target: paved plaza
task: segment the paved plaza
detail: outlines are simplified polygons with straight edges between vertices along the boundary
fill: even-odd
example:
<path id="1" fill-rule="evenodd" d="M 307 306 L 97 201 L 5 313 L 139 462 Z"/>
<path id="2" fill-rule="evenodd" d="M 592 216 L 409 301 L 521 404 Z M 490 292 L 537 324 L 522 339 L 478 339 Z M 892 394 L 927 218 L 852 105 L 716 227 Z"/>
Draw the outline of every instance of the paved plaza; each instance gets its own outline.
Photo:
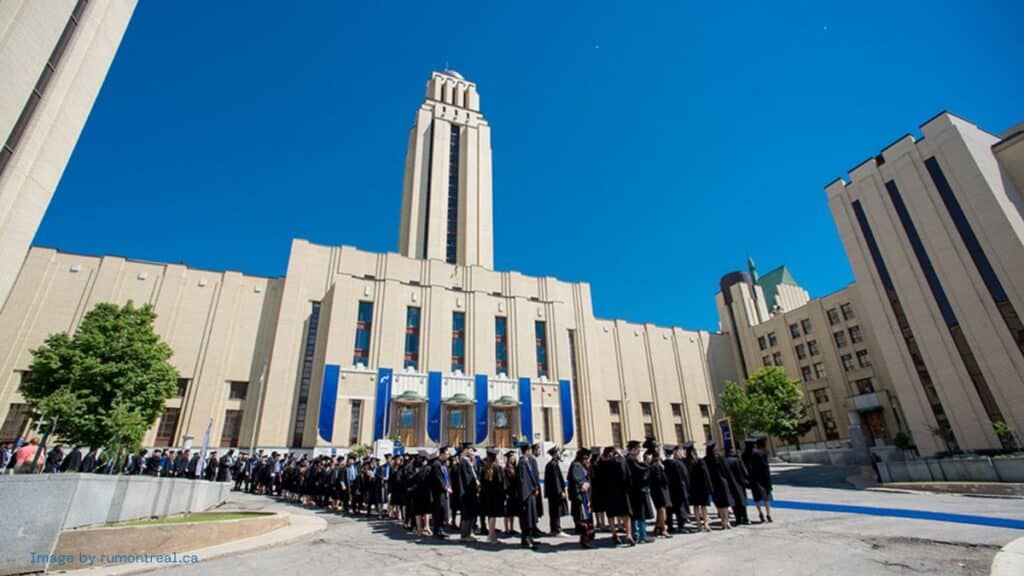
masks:
<path id="1" fill-rule="evenodd" d="M 247 509 L 285 510 L 303 514 L 316 514 L 328 521 L 327 529 L 308 540 L 160 571 L 164 574 L 323 574 L 337 572 L 380 575 L 479 574 L 498 569 L 504 575 L 568 574 L 583 571 L 590 574 L 687 573 L 777 575 L 988 574 L 993 557 L 1003 545 L 1024 535 L 1024 500 L 948 495 L 857 490 L 842 480 L 851 469 L 809 466 L 777 466 L 775 523 L 737 528 L 728 532 L 682 535 L 633 548 L 612 546 L 609 535 L 598 533 L 598 550 L 580 550 L 575 538 L 546 538 L 540 552 L 519 549 L 517 537 L 503 538 L 500 546 L 416 539 L 391 521 L 356 519 L 276 502 L 262 497 L 235 495 L 227 507 Z M 569 529 L 572 520 L 564 517 L 563 526 Z"/>

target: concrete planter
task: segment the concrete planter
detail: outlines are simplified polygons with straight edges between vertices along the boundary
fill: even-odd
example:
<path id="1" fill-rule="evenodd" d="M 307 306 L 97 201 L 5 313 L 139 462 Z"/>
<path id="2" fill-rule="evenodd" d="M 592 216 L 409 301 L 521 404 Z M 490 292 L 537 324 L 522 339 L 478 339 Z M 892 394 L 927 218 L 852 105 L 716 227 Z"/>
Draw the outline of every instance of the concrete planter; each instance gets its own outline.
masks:
<path id="1" fill-rule="evenodd" d="M 0 549 L 0 574 L 15 574 L 46 569 L 45 559 L 40 560 L 38 555 L 49 554 L 62 531 L 85 526 L 202 511 L 223 502 L 230 490 L 230 484 L 172 478 L 161 478 L 145 476 L 112 476 L 92 474 L 36 474 L 28 475 L 0 476 L 0 494 L 4 495 L 4 512 L 0 526 L 4 534 L 9 535 Z"/>
<path id="2" fill-rule="evenodd" d="M 1024 482 L 1024 457 L 1011 457 L 1009 458 L 993 458 L 993 464 L 995 469 L 1002 482 Z"/>
<path id="3" fill-rule="evenodd" d="M 878 463 L 880 473 L 884 482 L 931 482 L 935 481 L 964 482 L 1024 482 L 1024 455 L 1004 458 L 969 457 L 938 459 L 929 458 L 900 461 L 885 461 Z"/>

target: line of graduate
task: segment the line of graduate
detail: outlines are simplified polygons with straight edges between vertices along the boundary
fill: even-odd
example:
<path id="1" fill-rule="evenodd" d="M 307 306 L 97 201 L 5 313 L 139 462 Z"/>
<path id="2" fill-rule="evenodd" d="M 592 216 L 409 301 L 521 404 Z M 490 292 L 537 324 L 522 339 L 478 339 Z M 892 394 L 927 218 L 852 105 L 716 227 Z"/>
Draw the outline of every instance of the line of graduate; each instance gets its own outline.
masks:
<path id="1" fill-rule="evenodd" d="M 715 514 L 721 530 L 748 523 L 746 490 L 750 490 L 761 522 L 771 522 L 772 488 L 769 463 L 762 441 L 746 441 L 742 455 L 728 450 L 720 455 L 714 442 L 707 442 L 705 457 L 699 457 L 692 443 L 661 447 L 653 438 L 643 442 L 629 442 L 624 452 L 613 447 L 578 451 L 563 475 L 562 452 L 556 446 L 549 451 L 550 459 L 541 475 L 538 463 L 540 445 L 522 446 L 519 451 L 486 450 L 482 459 L 468 443 L 454 451 L 445 446 L 432 455 L 422 451 L 415 455 L 363 459 L 323 456 L 314 459 L 273 456 L 284 462 L 280 473 L 269 477 L 264 488 L 256 481 L 256 493 L 279 494 L 291 500 L 344 512 L 387 515 L 422 537 L 443 539 L 456 532 L 464 542 L 477 541 L 476 533 L 497 544 L 499 535 L 519 535 L 522 547 L 537 548 L 537 537 L 569 537 L 561 530 L 562 516 L 571 516 L 581 546 L 591 548 L 597 530 L 609 530 L 614 543 L 632 545 L 650 541 L 655 537 L 671 538 L 673 533 L 711 530 L 709 507 Z M 548 533 L 541 532 L 538 527 L 547 500 Z M 647 523 L 654 520 L 653 533 Z"/>

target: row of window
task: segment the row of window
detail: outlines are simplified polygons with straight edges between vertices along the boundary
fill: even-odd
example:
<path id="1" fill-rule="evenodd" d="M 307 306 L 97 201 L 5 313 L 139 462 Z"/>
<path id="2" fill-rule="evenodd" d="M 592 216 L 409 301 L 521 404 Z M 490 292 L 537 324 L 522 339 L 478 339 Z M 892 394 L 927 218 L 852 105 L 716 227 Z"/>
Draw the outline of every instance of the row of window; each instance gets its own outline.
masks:
<path id="1" fill-rule="evenodd" d="M 249 381 L 228 381 L 228 399 L 233 400 L 245 400 L 247 395 Z M 187 378 L 179 378 L 177 381 L 177 389 L 174 398 L 184 398 L 187 392 L 191 380 Z"/>
<path id="2" fill-rule="evenodd" d="M 609 409 L 610 416 L 621 416 L 621 402 L 614 400 L 608 401 Z M 641 412 L 642 416 L 646 418 L 653 417 L 653 403 L 649 402 L 640 402 Z M 682 416 L 683 411 L 681 403 L 670 403 L 671 415 L 678 418 Z M 710 418 L 710 406 L 707 404 L 698 404 L 701 417 L 706 418 Z"/>
<path id="3" fill-rule="evenodd" d="M 790 333 L 793 338 L 799 338 L 801 335 L 801 328 L 804 335 L 811 334 L 813 327 L 809 319 L 803 319 L 798 323 L 789 324 L 789 329 Z"/>
<path id="4" fill-rule="evenodd" d="M 847 321 L 855 318 L 855 316 L 850 303 L 844 303 L 838 308 L 831 308 L 826 311 L 826 314 L 830 325 L 837 325 L 840 321 L 840 314 L 842 315 L 842 319 Z"/>
<path id="5" fill-rule="evenodd" d="M 846 334 L 849 333 L 849 341 L 855 344 L 863 341 L 863 336 L 860 328 L 858 325 L 850 326 L 847 331 L 840 330 L 833 333 L 834 342 L 838 348 L 842 348 L 846 346 L 848 342 Z"/>

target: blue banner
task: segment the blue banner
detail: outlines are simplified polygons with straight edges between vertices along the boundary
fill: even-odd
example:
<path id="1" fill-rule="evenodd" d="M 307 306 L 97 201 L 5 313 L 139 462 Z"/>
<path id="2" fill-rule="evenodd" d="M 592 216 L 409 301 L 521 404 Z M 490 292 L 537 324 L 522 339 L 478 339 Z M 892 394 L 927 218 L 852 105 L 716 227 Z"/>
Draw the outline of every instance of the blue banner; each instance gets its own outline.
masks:
<path id="1" fill-rule="evenodd" d="M 526 377 L 520 377 L 519 382 L 520 417 L 521 423 L 521 434 L 526 437 L 527 443 L 534 444 L 533 436 L 532 419 L 532 392 L 530 379 Z"/>
<path id="2" fill-rule="evenodd" d="M 385 368 L 381 367 L 378 372 L 377 381 L 373 440 L 383 439 L 386 435 L 390 407 L 393 372 L 391 368 Z"/>
<path id="3" fill-rule="evenodd" d="M 440 372 L 429 372 L 428 377 L 427 396 L 428 412 L 427 433 L 430 439 L 435 442 L 440 442 L 442 373 Z"/>
<path id="4" fill-rule="evenodd" d="M 488 432 L 488 379 L 487 375 L 476 374 L 475 379 L 476 424 L 476 438 L 475 442 L 479 444 L 483 443 L 487 436 Z"/>
<path id="5" fill-rule="evenodd" d="M 730 419 L 724 418 L 718 421 L 722 436 L 723 452 L 727 446 L 730 450 L 735 448 L 732 437 Z"/>
<path id="6" fill-rule="evenodd" d="M 572 395 L 572 389 L 569 380 L 559 380 L 560 407 L 563 435 L 562 444 L 568 444 L 572 441 L 574 434 L 574 425 Z"/>
<path id="7" fill-rule="evenodd" d="M 325 442 L 332 443 L 340 369 L 339 365 L 325 364 L 320 399 L 318 419 L 318 434 Z"/>

